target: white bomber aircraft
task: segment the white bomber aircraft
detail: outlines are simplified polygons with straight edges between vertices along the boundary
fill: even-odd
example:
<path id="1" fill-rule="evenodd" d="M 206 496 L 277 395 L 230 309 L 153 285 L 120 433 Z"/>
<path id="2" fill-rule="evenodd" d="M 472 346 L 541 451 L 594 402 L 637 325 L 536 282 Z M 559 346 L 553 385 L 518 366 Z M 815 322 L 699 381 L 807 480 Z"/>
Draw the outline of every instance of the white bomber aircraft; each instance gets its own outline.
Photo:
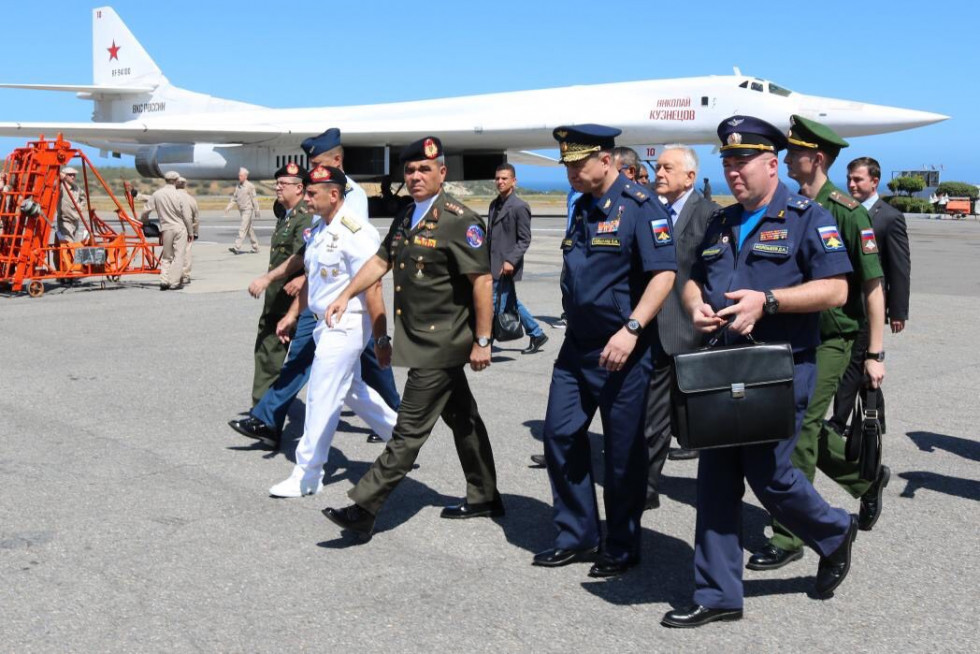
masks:
<path id="1" fill-rule="evenodd" d="M 827 124 L 844 137 L 869 135 L 915 128 L 948 119 L 941 114 L 794 93 L 769 81 L 742 75 L 715 76 L 580 86 L 373 105 L 278 109 L 217 98 L 173 86 L 111 7 L 93 8 L 93 85 L 0 84 L 0 87 L 71 92 L 94 102 L 93 123 L 0 122 L 0 136 L 52 137 L 57 133 L 107 152 L 133 155 L 140 174 L 160 178 L 165 170 L 175 170 L 189 179 L 234 179 L 240 166 L 248 167 L 254 178 L 268 178 L 288 160 L 307 165 L 299 143 L 329 127 L 340 127 L 345 148 L 345 169 L 357 179 L 382 179 L 396 168 L 399 148 L 430 133 L 442 137 L 452 180 L 491 179 L 497 165 L 506 159 L 514 163 L 554 164 L 554 160 L 529 150 L 554 148 L 552 130 L 560 124 L 599 123 L 623 129 L 619 142 L 633 145 L 644 159 L 655 159 L 659 143 L 715 144 L 717 125 L 723 118 L 737 113 L 757 116 L 787 129 L 790 114 L 801 114 Z"/>

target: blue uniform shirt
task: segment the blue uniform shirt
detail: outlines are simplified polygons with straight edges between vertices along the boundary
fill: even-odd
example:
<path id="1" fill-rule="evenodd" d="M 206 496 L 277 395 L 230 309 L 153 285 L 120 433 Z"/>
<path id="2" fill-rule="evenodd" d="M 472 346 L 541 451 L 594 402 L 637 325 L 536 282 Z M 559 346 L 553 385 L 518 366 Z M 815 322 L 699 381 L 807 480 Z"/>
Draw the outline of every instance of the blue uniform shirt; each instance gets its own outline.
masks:
<path id="1" fill-rule="evenodd" d="M 808 281 L 849 273 L 852 269 L 833 216 L 819 205 L 803 196 L 791 193 L 780 183 L 757 227 L 746 235 L 739 234 L 743 208 L 736 204 L 716 213 L 709 224 L 692 271 L 692 279 L 702 284 L 707 302 L 717 311 L 734 303 L 723 296 L 725 292 L 743 289 L 762 291 L 796 286 Z M 789 341 L 796 352 L 816 347 L 820 343 L 819 328 L 819 312 L 798 314 L 778 314 L 761 318 L 751 334 L 759 341 Z M 744 245 L 736 249 L 736 243 L 741 240 Z"/>
<path id="2" fill-rule="evenodd" d="M 639 301 L 654 271 L 677 271 L 672 229 L 666 210 L 646 189 L 632 184 L 625 176 L 620 175 L 606 194 L 596 200 L 589 194 L 576 201 L 572 221 L 562 245 L 565 269 L 561 283 L 563 307 L 568 319 L 568 333 L 578 341 L 597 344 L 607 341 L 628 321 L 631 311 Z"/>

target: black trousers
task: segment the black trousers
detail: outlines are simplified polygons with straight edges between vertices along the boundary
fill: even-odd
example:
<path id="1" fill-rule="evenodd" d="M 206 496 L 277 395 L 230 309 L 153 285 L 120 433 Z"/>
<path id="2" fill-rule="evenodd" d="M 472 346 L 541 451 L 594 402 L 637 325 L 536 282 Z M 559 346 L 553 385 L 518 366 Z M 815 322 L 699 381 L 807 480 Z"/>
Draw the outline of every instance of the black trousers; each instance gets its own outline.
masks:
<path id="1" fill-rule="evenodd" d="M 869 328 L 866 322 L 858 335 L 853 346 L 851 359 L 841 379 L 834 398 L 832 415 L 826 423 L 840 434 L 844 434 L 847 423 L 851 416 L 859 391 L 866 386 L 864 371 L 865 356 L 869 346 Z M 879 414 L 883 433 L 885 432 L 884 405 L 884 397 L 880 386 L 876 391 Z"/>
<path id="2" fill-rule="evenodd" d="M 671 357 L 658 348 L 654 363 L 647 399 L 644 435 L 647 445 L 649 466 L 646 495 L 648 499 L 659 494 L 661 474 L 668 454 L 672 434 L 671 421 L 671 396 L 673 385 L 673 362 Z"/>

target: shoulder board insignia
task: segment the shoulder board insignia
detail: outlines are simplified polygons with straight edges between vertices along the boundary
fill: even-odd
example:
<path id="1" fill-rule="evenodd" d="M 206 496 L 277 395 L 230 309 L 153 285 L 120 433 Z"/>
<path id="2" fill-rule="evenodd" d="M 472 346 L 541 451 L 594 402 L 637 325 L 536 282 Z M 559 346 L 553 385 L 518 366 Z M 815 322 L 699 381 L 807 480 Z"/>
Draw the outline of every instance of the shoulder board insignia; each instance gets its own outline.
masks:
<path id="1" fill-rule="evenodd" d="M 808 198 L 798 195 L 791 195 L 788 202 L 789 207 L 802 210 L 807 208 L 811 205 L 812 201 Z"/>
<path id="2" fill-rule="evenodd" d="M 341 224 L 353 233 L 359 232 L 362 226 L 352 219 L 347 216 L 341 216 Z"/>
<path id="3" fill-rule="evenodd" d="M 855 209 L 860 205 L 854 198 L 836 191 L 832 191 L 829 197 L 829 199 L 842 205 L 851 210 Z"/>
<path id="4" fill-rule="evenodd" d="M 637 200 L 641 203 L 649 199 L 650 195 L 646 192 L 638 188 L 628 187 L 630 194 Z"/>
<path id="5" fill-rule="evenodd" d="M 458 216 L 462 215 L 464 212 L 463 208 L 456 204 L 451 202 L 448 202 L 444 204 L 446 210 Z"/>
<path id="6" fill-rule="evenodd" d="M 353 187 L 350 182 L 347 182 L 345 188 L 346 193 L 350 193 L 353 189 Z"/>

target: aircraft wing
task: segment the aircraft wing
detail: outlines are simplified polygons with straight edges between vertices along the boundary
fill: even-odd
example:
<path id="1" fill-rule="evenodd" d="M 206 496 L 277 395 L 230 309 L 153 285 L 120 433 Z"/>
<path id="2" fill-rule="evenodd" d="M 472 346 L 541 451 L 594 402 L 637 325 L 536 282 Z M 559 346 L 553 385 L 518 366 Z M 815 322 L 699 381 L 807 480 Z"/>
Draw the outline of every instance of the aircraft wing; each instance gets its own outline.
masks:
<path id="1" fill-rule="evenodd" d="M 102 85 L 66 85 L 44 84 L 20 84 L 2 83 L 0 88 L 53 91 L 111 95 L 132 95 L 142 93 L 147 93 L 155 90 L 156 86 L 121 86 L 117 87 Z"/>
<path id="2" fill-rule="evenodd" d="M 534 152 L 525 150 L 518 151 L 516 150 L 507 150 L 506 155 L 507 161 L 512 164 L 531 165 L 549 167 L 557 167 L 561 165 L 559 161 L 552 157 Z"/>
<path id="3" fill-rule="evenodd" d="M 155 143 L 195 143 L 204 140 L 211 143 L 224 144 L 256 144 L 287 136 L 294 133 L 287 129 L 277 129 L 274 125 L 260 126 L 228 126 L 210 125 L 205 129 L 189 126 L 170 126 L 148 125 L 135 120 L 124 123 L 58 123 L 36 122 L 0 122 L 0 137 L 23 137 L 33 139 L 41 135 L 51 138 L 60 133 L 67 139 L 81 142 L 92 141 L 105 141 L 140 144 Z M 296 133 L 297 142 L 317 132 Z"/>

